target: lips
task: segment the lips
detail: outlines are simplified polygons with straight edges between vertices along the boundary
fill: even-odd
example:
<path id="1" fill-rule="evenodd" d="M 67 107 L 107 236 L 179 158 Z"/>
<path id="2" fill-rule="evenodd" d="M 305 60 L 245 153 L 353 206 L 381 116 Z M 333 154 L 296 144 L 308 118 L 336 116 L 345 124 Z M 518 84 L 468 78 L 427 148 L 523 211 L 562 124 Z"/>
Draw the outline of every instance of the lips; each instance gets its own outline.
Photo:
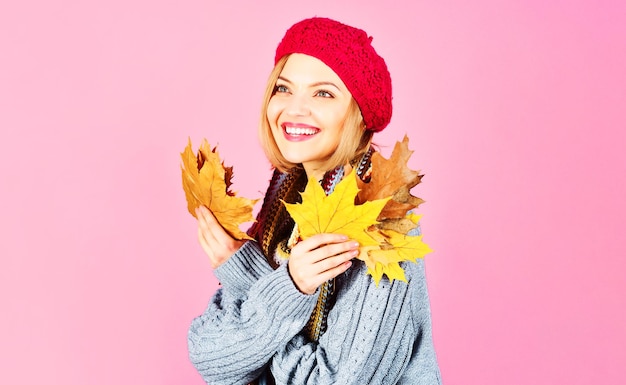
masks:
<path id="1" fill-rule="evenodd" d="M 289 122 L 281 124 L 285 138 L 290 141 L 302 141 L 307 140 L 313 137 L 321 131 L 321 130 L 313 126 L 308 125 L 299 123 L 287 123 Z"/>

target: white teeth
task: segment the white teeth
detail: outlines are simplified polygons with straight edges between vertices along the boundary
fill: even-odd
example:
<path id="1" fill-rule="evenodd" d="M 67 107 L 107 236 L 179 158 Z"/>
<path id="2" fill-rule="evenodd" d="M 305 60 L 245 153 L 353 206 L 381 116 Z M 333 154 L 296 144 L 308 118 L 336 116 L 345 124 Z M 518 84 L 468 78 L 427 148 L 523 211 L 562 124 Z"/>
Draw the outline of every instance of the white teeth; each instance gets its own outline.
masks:
<path id="1" fill-rule="evenodd" d="M 286 126 L 285 129 L 286 133 L 290 135 L 312 135 L 316 134 L 317 130 L 313 128 L 295 127 Z"/>

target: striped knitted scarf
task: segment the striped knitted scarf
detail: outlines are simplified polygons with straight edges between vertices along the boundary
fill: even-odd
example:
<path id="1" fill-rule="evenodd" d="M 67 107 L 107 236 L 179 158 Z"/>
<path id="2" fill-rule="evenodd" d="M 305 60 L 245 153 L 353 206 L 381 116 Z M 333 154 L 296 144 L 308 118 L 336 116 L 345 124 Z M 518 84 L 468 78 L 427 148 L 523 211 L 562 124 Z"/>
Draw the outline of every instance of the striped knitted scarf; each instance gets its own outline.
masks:
<path id="1" fill-rule="evenodd" d="M 303 169 L 298 168 L 286 173 L 274 170 L 262 207 L 258 215 L 257 220 L 248 232 L 260 245 L 270 265 L 275 269 L 278 265 L 274 257 L 278 248 L 285 248 L 286 241 L 290 236 L 294 227 L 294 222 L 289 215 L 282 201 L 293 203 L 301 203 L 300 192 L 304 191 L 307 181 L 306 174 Z M 320 294 L 316 305 L 305 328 L 306 333 L 311 341 L 317 341 L 326 329 L 326 322 L 329 310 L 333 307 L 335 283 L 334 279 L 324 283 L 320 288 Z M 331 193 L 336 185 L 344 177 L 344 167 L 339 167 L 326 173 L 320 182 L 327 195 Z M 370 161 L 372 153 L 371 148 L 354 166 L 359 177 L 364 180 L 368 179 L 371 165 Z M 282 250 L 288 253 L 290 250 Z"/>

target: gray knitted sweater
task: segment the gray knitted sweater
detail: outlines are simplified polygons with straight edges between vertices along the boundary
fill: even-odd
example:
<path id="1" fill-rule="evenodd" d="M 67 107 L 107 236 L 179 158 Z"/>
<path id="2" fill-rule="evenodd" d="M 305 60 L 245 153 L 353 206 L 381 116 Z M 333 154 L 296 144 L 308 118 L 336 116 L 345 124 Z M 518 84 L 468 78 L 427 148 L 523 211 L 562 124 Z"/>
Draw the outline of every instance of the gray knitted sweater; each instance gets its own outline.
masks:
<path id="1" fill-rule="evenodd" d="M 403 263 L 408 283 L 395 280 L 392 284 L 384 277 L 377 288 L 371 277 L 365 274 L 366 266 L 356 259 L 351 268 L 337 278 L 336 301 L 328 316 L 327 329 L 317 342 L 309 342 L 302 331 L 316 303 L 318 294 L 304 295 L 296 288 L 289 275 L 286 264 L 273 271 L 256 242 L 249 241 L 225 263 L 214 271 L 221 284 L 204 313 L 192 322 L 188 335 L 188 346 L 191 360 L 207 384 L 246 384 L 261 375 L 263 371 L 270 370 L 277 384 L 359 384 L 408 384 L 431 385 L 442 384 L 432 340 L 430 310 L 423 263 Z"/>

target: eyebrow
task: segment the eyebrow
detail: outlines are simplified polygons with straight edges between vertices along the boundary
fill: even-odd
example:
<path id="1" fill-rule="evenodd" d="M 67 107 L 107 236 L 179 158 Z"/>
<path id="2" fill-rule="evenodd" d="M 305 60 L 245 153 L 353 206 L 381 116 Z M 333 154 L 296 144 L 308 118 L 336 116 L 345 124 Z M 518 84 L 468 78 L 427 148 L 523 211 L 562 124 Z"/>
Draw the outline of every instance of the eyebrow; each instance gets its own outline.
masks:
<path id="1" fill-rule="evenodd" d="M 315 87 L 327 85 L 331 86 L 335 88 L 339 91 L 341 92 L 341 88 L 336 85 L 336 84 L 329 81 L 321 81 L 309 85 L 309 87 Z M 282 76 L 278 76 L 278 80 L 282 80 L 290 84 L 294 84 L 290 80 Z"/>

